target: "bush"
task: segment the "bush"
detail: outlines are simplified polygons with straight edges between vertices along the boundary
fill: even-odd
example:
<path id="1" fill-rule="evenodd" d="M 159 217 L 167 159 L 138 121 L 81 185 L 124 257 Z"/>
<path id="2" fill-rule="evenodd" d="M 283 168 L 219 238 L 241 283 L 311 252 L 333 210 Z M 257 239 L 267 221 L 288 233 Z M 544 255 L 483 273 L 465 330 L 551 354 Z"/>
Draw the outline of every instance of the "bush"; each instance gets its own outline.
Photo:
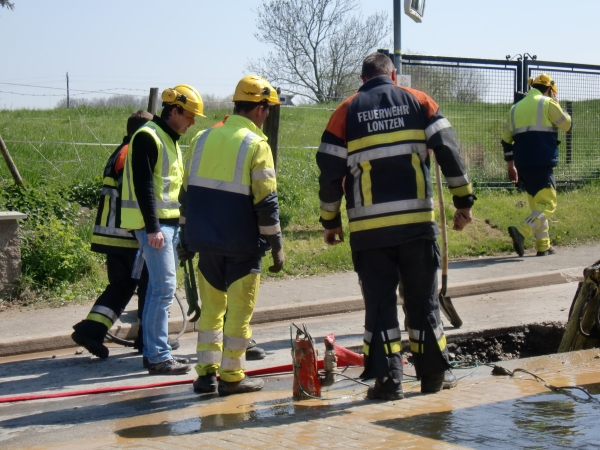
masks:
<path id="1" fill-rule="evenodd" d="M 102 188 L 102 177 L 96 177 L 94 178 L 79 182 L 71 186 L 68 197 L 69 200 L 79 203 L 83 207 L 95 209 L 98 205 Z"/>
<path id="2" fill-rule="evenodd" d="M 50 289 L 61 286 L 65 283 L 71 283 L 76 281 L 82 276 L 92 271 L 97 257 L 89 248 L 89 243 L 78 237 L 74 227 L 62 223 L 54 217 L 50 217 L 45 224 L 38 224 L 33 230 L 25 231 L 22 236 L 21 248 L 22 266 L 23 273 L 37 284 Z"/>
<path id="3" fill-rule="evenodd" d="M 27 218 L 22 224 L 25 229 L 32 229 L 41 224 L 45 224 L 52 218 L 56 218 L 61 222 L 66 224 L 72 222 L 77 214 L 78 206 L 66 200 L 63 195 L 65 191 L 61 186 L 42 184 L 38 186 L 27 186 L 24 188 L 14 183 L 4 182 L 0 187 L 0 210 L 11 211 L 18 211 L 27 214 Z"/>

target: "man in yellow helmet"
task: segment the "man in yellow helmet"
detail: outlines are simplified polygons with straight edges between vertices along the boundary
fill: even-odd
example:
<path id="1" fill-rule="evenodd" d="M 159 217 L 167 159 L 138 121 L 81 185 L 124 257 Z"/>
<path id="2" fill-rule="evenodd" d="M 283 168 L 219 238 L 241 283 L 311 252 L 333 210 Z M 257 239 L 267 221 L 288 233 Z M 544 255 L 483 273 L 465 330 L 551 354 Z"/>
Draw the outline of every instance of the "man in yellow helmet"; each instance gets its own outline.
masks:
<path id="1" fill-rule="evenodd" d="M 245 377 L 245 353 L 252 336 L 250 323 L 258 293 L 262 256 L 270 249 L 275 263 L 268 270 L 279 273 L 284 264 L 274 163 L 270 147 L 261 128 L 269 113 L 270 106 L 280 104 L 277 93 L 264 78 L 254 75 L 244 77 L 238 84 L 233 97 L 234 111 L 222 126 L 201 131 L 191 140 L 180 197 L 183 234 L 190 253 L 182 254 L 182 258 L 190 257 L 194 251 L 199 253 L 199 287 L 202 304 L 197 347 L 198 362 L 195 367 L 198 377 L 194 383 L 194 391 L 227 395 L 260 390 L 263 386 L 263 380 Z M 221 375 L 217 386 L 217 371 Z"/>
<path id="2" fill-rule="evenodd" d="M 183 176 L 183 162 L 178 140 L 195 122 L 195 116 L 203 116 L 203 103 L 199 91 L 188 85 L 182 84 L 162 91 L 163 109 L 160 117 L 156 116 L 137 131 L 132 138 L 124 170 L 121 213 L 122 227 L 134 231 L 146 263 L 149 279 L 142 319 L 143 339 L 144 343 L 143 354 L 150 374 L 174 375 L 186 373 L 191 369 L 186 358 L 173 358 L 168 341 L 168 311 L 173 301 L 176 286 L 177 246 L 179 223 L 179 205 L 178 198 Z"/>
<path id="3" fill-rule="evenodd" d="M 538 256 L 546 256 L 554 254 L 555 250 L 550 244 L 548 217 L 555 212 L 557 206 L 556 185 L 552 169 L 558 164 L 558 130 L 568 131 L 571 126 L 571 117 L 562 110 L 557 100 L 557 85 L 548 74 L 543 73 L 534 79 L 529 78 L 528 83 L 531 88 L 525 97 L 511 108 L 505 127 L 502 140 L 505 161 L 507 162 L 509 179 L 514 183 L 521 182 L 527 192 L 531 213 L 520 223 L 507 229 L 512 240 L 514 249 L 520 257 L 524 255 L 524 242 L 526 237 L 534 236 Z"/>

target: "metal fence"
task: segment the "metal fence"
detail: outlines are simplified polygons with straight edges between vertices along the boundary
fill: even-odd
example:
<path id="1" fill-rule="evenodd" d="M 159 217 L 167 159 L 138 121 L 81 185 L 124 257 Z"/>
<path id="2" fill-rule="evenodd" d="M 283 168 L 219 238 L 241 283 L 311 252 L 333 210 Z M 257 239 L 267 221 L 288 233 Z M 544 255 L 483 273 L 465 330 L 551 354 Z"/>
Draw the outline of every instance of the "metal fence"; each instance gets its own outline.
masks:
<path id="1" fill-rule="evenodd" d="M 557 183 L 561 185 L 570 185 L 597 178 L 600 171 L 600 152 L 597 144 L 600 137 L 600 66 L 540 61 L 524 58 L 516 60 L 492 60 L 414 55 L 403 55 L 403 74 L 411 75 L 411 86 L 424 91 L 439 103 L 442 112 L 451 122 L 457 133 L 470 177 L 479 184 L 493 187 L 508 185 L 502 148 L 500 142 L 505 121 L 511 106 L 527 89 L 527 78 L 546 72 L 558 83 L 560 105 L 573 116 L 573 128 L 569 133 L 560 132 L 559 165 L 555 171 Z"/>

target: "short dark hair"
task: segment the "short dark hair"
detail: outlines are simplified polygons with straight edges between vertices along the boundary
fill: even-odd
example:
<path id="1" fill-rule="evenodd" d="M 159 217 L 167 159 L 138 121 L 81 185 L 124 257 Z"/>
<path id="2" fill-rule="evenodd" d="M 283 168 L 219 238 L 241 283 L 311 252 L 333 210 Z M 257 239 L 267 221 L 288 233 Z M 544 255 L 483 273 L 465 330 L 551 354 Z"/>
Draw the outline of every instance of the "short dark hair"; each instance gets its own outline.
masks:
<path id="1" fill-rule="evenodd" d="M 178 113 L 181 115 L 183 115 L 184 108 L 180 105 L 163 102 L 162 105 L 163 108 L 160 117 L 164 120 L 165 120 L 169 119 L 173 110 L 173 109 L 177 109 Z"/>
<path id="2" fill-rule="evenodd" d="M 251 111 L 257 107 L 263 105 L 269 106 L 267 100 L 263 100 L 259 102 L 245 101 L 238 101 L 234 102 L 234 113 L 238 114 L 242 112 L 247 113 Z"/>
<path id="3" fill-rule="evenodd" d="M 153 118 L 152 114 L 146 111 L 142 110 L 138 110 L 130 115 L 127 121 L 127 135 L 131 136 L 142 126 L 147 122 Z"/>
<path id="4" fill-rule="evenodd" d="M 394 66 L 389 56 L 382 53 L 375 52 L 370 54 L 363 60 L 361 76 L 368 80 L 378 76 L 389 75 L 394 70 Z"/>
<path id="5" fill-rule="evenodd" d="M 541 84 L 533 84 L 531 87 L 536 89 L 544 93 L 549 89 L 552 87 Z"/>

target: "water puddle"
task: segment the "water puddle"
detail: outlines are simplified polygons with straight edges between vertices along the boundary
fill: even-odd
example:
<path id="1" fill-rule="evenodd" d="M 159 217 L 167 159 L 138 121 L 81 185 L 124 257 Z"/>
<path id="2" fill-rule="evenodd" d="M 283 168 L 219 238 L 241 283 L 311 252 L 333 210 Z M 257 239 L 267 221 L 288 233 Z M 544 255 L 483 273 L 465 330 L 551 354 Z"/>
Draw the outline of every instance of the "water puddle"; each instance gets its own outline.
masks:
<path id="1" fill-rule="evenodd" d="M 582 385 L 593 396 L 594 400 L 588 401 L 585 395 L 574 394 L 578 399 L 570 398 L 562 394 L 548 392 L 490 404 L 408 417 L 378 421 L 379 425 L 427 438 L 477 449 L 500 448 L 597 448 L 600 441 L 600 429 L 597 425 L 600 420 L 600 384 Z"/>

